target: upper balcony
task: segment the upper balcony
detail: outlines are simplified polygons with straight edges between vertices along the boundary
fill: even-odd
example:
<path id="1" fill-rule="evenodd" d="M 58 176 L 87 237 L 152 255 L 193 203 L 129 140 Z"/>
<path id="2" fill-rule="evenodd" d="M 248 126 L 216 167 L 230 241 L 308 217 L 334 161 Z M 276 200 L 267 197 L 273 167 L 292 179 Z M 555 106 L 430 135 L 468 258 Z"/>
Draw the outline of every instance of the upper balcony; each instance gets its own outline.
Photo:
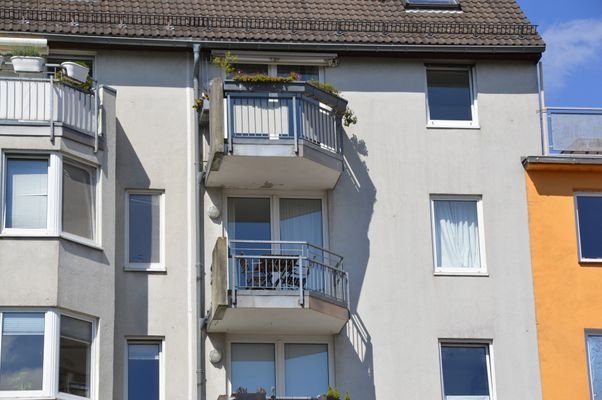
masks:
<path id="1" fill-rule="evenodd" d="M 209 122 L 209 157 L 205 180 L 207 187 L 303 189 L 333 189 L 343 169 L 341 117 L 348 103 L 343 99 L 305 82 L 275 83 L 244 83 L 216 78 L 211 83 Z"/>
<path id="2" fill-rule="evenodd" d="M 53 69 L 59 66 L 47 65 L 49 71 L 38 74 L 18 74 L 6 73 L 0 75 L 0 134 L 15 135 L 48 136 L 52 139 L 56 137 L 68 137 L 76 141 L 93 146 L 97 149 L 99 145 L 99 139 L 102 135 L 102 100 L 104 88 L 93 83 L 89 89 L 83 89 L 65 80 L 55 80 Z"/>
<path id="3" fill-rule="evenodd" d="M 545 122 L 547 137 L 546 155 L 562 156 L 597 155 L 602 155 L 602 108 L 547 108 Z"/>
<path id="4" fill-rule="evenodd" d="M 233 240 L 228 244 L 225 238 L 218 238 L 213 253 L 212 276 L 212 313 L 208 326 L 208 332 L 265 332 L 323 334 L 338 334 L 349 318 L 348 274 L 343 270 L 341 256 L 304 242 Z"/>

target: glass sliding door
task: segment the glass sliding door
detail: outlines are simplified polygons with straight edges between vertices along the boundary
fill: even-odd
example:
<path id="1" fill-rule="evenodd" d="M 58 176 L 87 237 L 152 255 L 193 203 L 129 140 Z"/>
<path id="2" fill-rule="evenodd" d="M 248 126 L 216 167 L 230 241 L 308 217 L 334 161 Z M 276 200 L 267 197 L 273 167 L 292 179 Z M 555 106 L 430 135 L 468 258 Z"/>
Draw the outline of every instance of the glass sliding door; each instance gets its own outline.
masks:
<path id="1" fill-rule="evenodd" d="M 240 389 L 245 389 L 250 393 L 256 392 L 260 389 L 264 389 L 269 394 L 274 392 L 276 385 L 275 345 L 271 343 L 233 343 L 231 347 L 231 383 L 232 393 L 236 393 Z"/>
<path id="2" fill-rule="evenodd" d="M 228 232 L 230 240 L 240 240 L 267 241 L 271 240 L 271 211 L 269 198 L 228 198 Z M 236 254 L 260 254 L 266 250 L 266 244 L 251 243 L 235 244 L 235 249 Z"/>
<path id="3" fill-rule="evenodd" d="M 280 207 L 280 239 L 284 241 L 300 241 L 309 243 L 319 247 L 323 246 L 322 204 L 321 199 L 302 199 L 282 198 L 279 203 Z"/>
<path id="4" fill-rule="evenodd" d="M 328 344 L 299 344 L 287 343 L 285 346 L 285 359 L 284 363 L 285 371 L 285 380 L 286 396 L 295 397 L 313 396 L 318 397 L 327 391 L 329 384 L 328 357 Z"/>

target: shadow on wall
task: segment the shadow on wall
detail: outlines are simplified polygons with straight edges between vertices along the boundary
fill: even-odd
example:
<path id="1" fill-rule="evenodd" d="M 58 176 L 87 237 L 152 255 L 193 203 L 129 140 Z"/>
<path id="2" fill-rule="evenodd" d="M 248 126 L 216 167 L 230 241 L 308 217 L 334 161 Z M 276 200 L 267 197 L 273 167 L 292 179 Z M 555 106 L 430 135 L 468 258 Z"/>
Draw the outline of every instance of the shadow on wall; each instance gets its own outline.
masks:
<path id="1" fill-rule="evenodd" d="M 117 224 L 115 228 L 115 254 L 116 260 L 115 299 L 115 360 L 124 360 L 127 351 L 125 338 L 130 337 L 141 337 L 149 335 L 148 317 L 149 295 L 149 280 L 154 277 L 149 273 L 128 272 L 124 271 L 126 248 L 125 229 Z M 126 189 L 147 189 L 150 185 L 150 180 L 119 119 L 116 120 L 116 220 L 125 225 Z M 114 385 L 114 398 L 121 398 L 123 394 L 120 390 L 124 387 L 124 364 L 115 362 Z"/>
<path id="2" fill-rule="evenodd" d="M 357 310 L 359 297 L 365 276 L 370 254 L 370 244 L 368 233 L 376 199 L 376 189 L 368 174 L 368 168 L 362 157 L 368 157 L 368 149 L 366 143 L 354 135 L 350 138 L 344 133 L 343 138 L 345 169 L 333 194 L 332 223 L 334 236 L 342 240 L 335 240 L 335 251 L 345 256 L 345 269 L 350 273 L 350 320 L 344 329 L 336 338 L 336 364 L 337 386 L 343 391 L 348 391 L 353 399 L 375 400 L 375 393 L 372 343 L 370 334 Z"/>

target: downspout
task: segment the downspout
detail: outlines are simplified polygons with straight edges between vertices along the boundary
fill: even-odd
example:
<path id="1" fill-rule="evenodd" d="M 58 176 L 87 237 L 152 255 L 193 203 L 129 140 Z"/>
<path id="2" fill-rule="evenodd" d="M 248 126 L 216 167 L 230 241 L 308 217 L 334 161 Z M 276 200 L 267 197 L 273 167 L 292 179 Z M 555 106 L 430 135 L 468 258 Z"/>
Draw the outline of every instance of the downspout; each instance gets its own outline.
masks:
<path id="1" fill-rule="evenodd" d="M 543 73 L 543 65 L 540 60 L 538 63 L 538 90 L 539 112 L 540 125 L 541 143 L 541 155 L 546 155 L 546 145 L 547 143 L 549 146 L 548 139 L 550 139 L 546 137 L 547 127 L 543 125 L 547 123 L 547 113 L 545 106 L 544 90 Z M 544 112 L 546 116 L 544 119 Z"/>
<path id="2" fill-rule="evenodd" d="M 195 238 L 196 260 L 195 264 L 196 274 L 195 284 L 196 292 L 195 300 L 198 307 L 198 312 L 196 316 L 196 339 L 197 347 L 196 384 L 197 399 L 202 400 L 206 398 L 205 371 L 205 361 L 204 338 L 203 332 L 205 323 L 205 295 L 203 259 L 203 242 L 201 238 L 203 234 L 203 213 L 201 212 L 203 203 L 201 187 L 202 177 L 202 162 L 201 158 L 202 150 L 202 142 L 199 118 L 199 111 L 195 111 L 194 128 L 195 137 L 194 141 L 195 163 L 194 162 L 195 174 L 194 190 L 195 198 L 195 209 L 197 213 Z M 193 86 L 195 99 L 201 97 L 202 88 L 201 88 L 203 68 L 201 68 L 201 44 L 193 44 Z"/>

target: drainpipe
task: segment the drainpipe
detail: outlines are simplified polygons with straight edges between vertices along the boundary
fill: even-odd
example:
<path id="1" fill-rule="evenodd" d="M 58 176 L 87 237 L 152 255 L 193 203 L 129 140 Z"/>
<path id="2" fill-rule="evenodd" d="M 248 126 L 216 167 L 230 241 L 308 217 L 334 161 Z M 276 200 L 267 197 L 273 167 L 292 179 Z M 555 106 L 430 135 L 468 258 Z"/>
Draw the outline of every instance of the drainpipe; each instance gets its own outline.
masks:
<path id="1" fill-rule="evenodd" d="M 538 86 L 539 98 L 538 96 L 539 104 L 540 133 L 541 135 L 541 154 L 546 156 L 546 144 L 548 143 L 548 139 L 546 135 L 547 131 L 547 114 L 545 106 L 544 90 L 543 73 L 543 65 L 540 60 L 538 63 Z M 546 117 L 543 116 L 545 112 Z"/>

